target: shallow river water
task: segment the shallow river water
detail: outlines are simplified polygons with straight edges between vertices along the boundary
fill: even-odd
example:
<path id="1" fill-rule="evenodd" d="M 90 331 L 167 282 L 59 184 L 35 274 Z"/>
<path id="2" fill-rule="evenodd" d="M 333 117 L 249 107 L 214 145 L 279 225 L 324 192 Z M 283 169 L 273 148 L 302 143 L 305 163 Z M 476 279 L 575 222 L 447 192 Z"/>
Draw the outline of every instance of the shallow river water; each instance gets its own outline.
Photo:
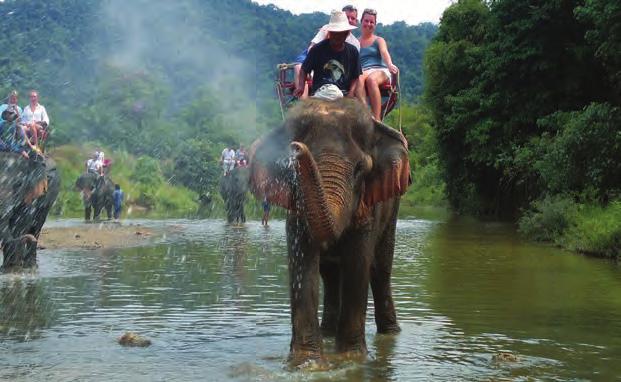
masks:
<path id="1" fill-rule="evenodd" d="M 448 219 L 440 221 L 408 219 L 398 223 L 393 286 L 402 333 L 396 336 L 376 335 L 371 300 L 367 320 L 367 343 L 370 353 L 365 362 L 344 361 L 334 357 L 333 342 L 324 339 L 325 351 L 331 366 L 327 371 L 291 370 L 286 365 L 290 333 L 284 222 L 275 220 L 267 230 L 254 221 L 241 228 L 228 227 L 218 220 L 142 221 L 147 226 L 177 225 L 181 232 L 149 247 L 95 251 L 40 250 L 38 268 L 32 272 L 0 275 L 0 380 L 15 381 L 286 381 L 305 380 L 391 381 L 588 380 L 621 381 L 621 268 L 617 263 L 575 255 L 546 246 L 522 242 L 509 225 Z M 153 340 L 149 348 L 123 348 L 116 341 L 125 331 L 134 331 Z M 501 351 L 518 355 L 516 362 L 497 362 L 493 357 Z M 51 223 L 47 226 L 80 224 L 68 221 Z"/>

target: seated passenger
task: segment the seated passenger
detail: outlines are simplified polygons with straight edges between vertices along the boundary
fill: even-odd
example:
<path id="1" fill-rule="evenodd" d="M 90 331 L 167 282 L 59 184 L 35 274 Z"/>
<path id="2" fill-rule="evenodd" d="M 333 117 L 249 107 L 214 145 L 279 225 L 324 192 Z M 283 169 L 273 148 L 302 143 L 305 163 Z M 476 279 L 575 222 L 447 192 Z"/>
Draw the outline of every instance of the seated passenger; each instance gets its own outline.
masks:
<path id="1" fill-rule="evenodd" d="M 24 109 L 21 117 L 21 121 L 25 133 L 28 138 L 28 143 L 33 149 L 38 150 L 39 143 L 39 139 L 45 131 L 47 131 L 50 121 L 44 106 L 38 103 L 39 97 L 37 91 L 33 90 L 30 93 L 30 103 Z"/>
<path id="2" fill-rule="evenodd" d="M 223 175 L 226 176 L 228 175 L 230 171 L 234 169 L 235 163 L 235 151 L 227 146 L 222 152 L 220 162 L 222 163 L 223 167 Z"/>
<path id="3" fill-rule="evenodd" d="M 97 152 L 91 156 L 92 157 L 88 159 L 86 163 L 86 172 L 89 173 L 97 175 L 101 175 L 101 172 L 100 163 L 98 160 L 98 154 Z"/>
<path id="4" fill-rule="evenodd" d="M 325 26 L 328 33 L 328 39 L 320 42 L 311 49 L 302 65 L 298 82 L 294 94 L 297 98 L 303 95 L 306 82 L 306 74 L 313 72 L 313 83 L 311 91 L 312 97 L 333 100 L 345 96 L 354 97 L 358 78 L 361 74 L 361 70 L 358 50 L 352 45 L 345 42 L 347 37 L 351 34 L 351 30 L 357 28 L 348 23 L 346 14 L 341 11 L 332 11 L 330 18 L 330 23 Z"/>
<path id="5" fill-rule="evenodd" d="M 247 154 L 245 150 L 243 145 L 240 144 L 239 148 L 236 152 L 235 157 L 236 157 L 237 165 L 240 167 L 245 167 L 247 164 Z"/>
<path id="6" fill-rule="evenodd" d="M 381 120 L 381 99 L 380 86 L 391 81 L 391 73 L 394 74 L 398 73 L 398 69 L 393 63 L 384 39 L 374 34 L 376 26 L 376 19 L 377 11 L 370 9 L 364 9 L 361 20 L 362 26 L 362 34 L 360 38 L 360 59 L 363 72 L 361 79 L 362 85 L 358 87 L 358 96 L 365 105 L 367 94 L 370 100 L 372 115 L 377 120 Z"/>
<path id="7" fill-rule="evenodd" d="M 26 159 L 28 159 L 29 155 L 22 144 L 21 145 L 19 137 L 21 134 L 21 130 L 17 128 L 17 122 L 18 116 L 17 109 L 11 108 L 2 111 L 0 115 L 0 151 L 18 153 Z"/>
<path id="8" fill-rule="evenodd" d="M 97 168 L 98 166 L 100 176 L 104 176 L 104 171 L 106 162 L 105 161 L 104 157 L 104 153 L 102 150 L 98 149 L 95 152 L 95 159 L 97 163 Z"/>
<path id="9" fill-rule="evenodd" d="M 7 103 L 0 105 L 0 116 L 5 110 L 9 109 L 13 109 L 17 114 L 17 119 L 19 119 L 22 114 L 22 109 L 18 105 L 18 92 L 15 90 L 13 90 L 8 94 L 7 99 Z"/>
<path id="10" fill-rule="evenodd" d="M 313 46 L 326 39 L 328 35 L 328 31 L 326 29 L 327 25 L 324 25 L 317 33 L 311 41 L 310 45 L 300 54 L 294 59 L 293 63 L 295 64 L 294 69 L 294 83 L 297 84 L 299 80 L 299 76 L 302 65 L 308 54 L 308 52 Z M 346 14 L 349 24 L 355 27 L 358 25 L 357 14 L 357 9 L 351 5 L 345 5 L 342 10 Z M 358 40 L 354 35 L 350 33 L 345 41 L 356 47 L 360 51 L 360 44 Z M 308 95 L 308 86 L 305 86 L 305 88 L 301 98 L 306 98 Z"/>

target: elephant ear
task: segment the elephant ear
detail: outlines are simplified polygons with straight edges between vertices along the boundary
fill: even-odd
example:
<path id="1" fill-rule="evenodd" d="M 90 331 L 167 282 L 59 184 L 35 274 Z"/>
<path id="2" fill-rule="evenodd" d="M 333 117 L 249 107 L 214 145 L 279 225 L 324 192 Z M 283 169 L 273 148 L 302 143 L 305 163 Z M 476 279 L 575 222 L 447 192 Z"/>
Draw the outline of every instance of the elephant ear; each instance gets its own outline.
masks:
<path id="1" fill-rule="evenodd" d="M 410 168 L 408 154 L 407 142 L 405 138 L 401 133 L 386 125 L 378 121 L 374 121 L 374 138 L 375 142 L 372 151 L 373 167 L 367 179 L 362 200 L 366 208 L 376 204 L 404 194 L 411 183 Z"/>
<path id="2" fill-rule="evenodd" d="M 259 199 L 266 197 L 270 203 L 289 209 L 293 208 L 292 194 L 289 177 L 292 172 L 288 166 L 291 166 L 289 145 L 292 140 L 284 126 L 272 131 L 252 144 L 249 150 L 249 165 L 250 169 L 249 184 L 251 192 Z"/>

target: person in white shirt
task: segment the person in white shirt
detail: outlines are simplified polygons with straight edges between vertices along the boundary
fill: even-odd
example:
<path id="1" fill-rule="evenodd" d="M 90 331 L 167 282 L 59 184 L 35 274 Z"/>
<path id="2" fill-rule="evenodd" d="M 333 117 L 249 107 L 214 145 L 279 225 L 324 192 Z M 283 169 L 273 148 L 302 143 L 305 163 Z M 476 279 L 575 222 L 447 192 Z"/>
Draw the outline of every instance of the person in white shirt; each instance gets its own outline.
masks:
<path id="1" fill-rule="evenodd" d="M 223 166 L 224 176 L 227 176 L 230 171 L 234 168 L 235 164 L 235 150 L 231 148 L 227 147 L 223 150 L 221 157 L 221 160 L 220 160 Z"/>
<path id="2" fill-rule="evenodd" d="M 27 140 L 30 146 L 35 150 L 39 144 L 39 138 L 44 131 L 46 131 L 50 121 L 44 105 L 39 104 L 39 96 L 37 91 L 33 90 L 30 93 L 30 103 L 23 110 L 21 117 L 21 121 L 24 132 L 29 139 Z"/>

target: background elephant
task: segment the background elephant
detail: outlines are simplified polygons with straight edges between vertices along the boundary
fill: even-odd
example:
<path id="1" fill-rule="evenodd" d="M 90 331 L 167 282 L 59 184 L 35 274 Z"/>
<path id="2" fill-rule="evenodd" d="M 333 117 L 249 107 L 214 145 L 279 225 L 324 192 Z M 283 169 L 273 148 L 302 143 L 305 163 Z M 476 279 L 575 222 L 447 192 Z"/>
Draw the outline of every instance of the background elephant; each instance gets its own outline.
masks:
<path id="1" fill-rule="evenodd" d="M 224 201 L 227 218 L 228 223 L 244 223 L 246 219 L 244 211 L 244 205 L 248 189 L 248 168 L 244 167 L 236 167 L 226 176 L 222 176 L 220 183 L 220 193 Z"/>
<path id="2" fill-rule="evenodd" d="M 102 209 L 105 207 L 108 220 L 112 218 L 114 183 L 111 179 L 106 176 L 102 177 L 97 174 L 90 173 L 86 173 L 79 176 L 75 184 L 76 189 L 81 190 L 85 212 L 85 221 L 90 221 L 91 217 L 91 209 L 93 212 L 93 220 L 98 220 Z"/>
<path id="3" fill-rule="evenodd" d="M 26 160 L 17 154 L 9 153 L 0 153 L 0 237 L 4 269 L 17 266 L 27 267 L 36 265 L 36 257 L 37 241 L 50 209 L 55 201 L 60 189 L 60 178 L 56 170 L 55 162 L 49 158 L 38 160 Z"/>
<path id="4" fill-rule="evenodd" d="M 390 280 L 393 259 L 395 231 L 400 196 L 405 192 L 410 182 L 410 172 L 406 140 L 402 134 L 379 122 L 373 121 L 368 110 L 356 101 L 344 99 L 332 102 L 313 100 L 304 101 L 291 110 L 285 124 L 253 144 L 250 155 L 250 183 L 253 193 L 259 198 L 266 196 L 272 202 L 290 210 L 287 219 L 287 233 L 292 324 L 291 358 L 294 363 L 321 356 L 321 335 L 336 335 L 336 349 L 340 352 L 366 353 L 365 322 L 369 283 L 374 297 L 375 317 L 378 333 L 399 332 L 392 296 Z M 324 284 L 323 316 L 320 326 L 317 318 L 320 275 Z"/>

